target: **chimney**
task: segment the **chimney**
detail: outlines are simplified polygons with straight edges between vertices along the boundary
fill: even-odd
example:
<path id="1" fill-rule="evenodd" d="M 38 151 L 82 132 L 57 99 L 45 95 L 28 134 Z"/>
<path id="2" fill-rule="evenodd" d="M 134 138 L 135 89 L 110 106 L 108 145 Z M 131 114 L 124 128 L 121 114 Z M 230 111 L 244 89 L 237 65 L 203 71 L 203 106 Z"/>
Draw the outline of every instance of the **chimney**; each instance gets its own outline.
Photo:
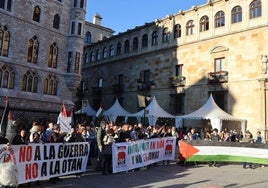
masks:
<path id="1" fill-rule="evenodd" d="M 101 27 L 101 23 L 102 17 L 100 16 L 101 15 L 97 13 L 96 15 L 95 13 L 93 20 L 93 24 L 100 25 Z"/>

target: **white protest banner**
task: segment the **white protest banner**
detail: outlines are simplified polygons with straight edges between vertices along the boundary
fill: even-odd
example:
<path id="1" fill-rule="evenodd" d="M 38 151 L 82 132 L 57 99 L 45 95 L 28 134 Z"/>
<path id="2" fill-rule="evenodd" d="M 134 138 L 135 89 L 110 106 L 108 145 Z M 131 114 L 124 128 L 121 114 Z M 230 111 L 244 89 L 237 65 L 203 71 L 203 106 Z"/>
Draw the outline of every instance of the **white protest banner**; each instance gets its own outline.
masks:
<path id="1" fill-rule="evenodd" d="M 71 174 L 82 172 L 86 171 L 87 161 L 90 148 L 88 142 L 78 142 L 76 143 L 53 143 L 39 144 L 17 145 L 13 145 L 9 146 L 5 145 L 0 145 L 0 162 L 11 162 L 15 164 L 18 170 L 19 184 L 40 180 L 47 179 L 53 177 L 61 176 Z"/>
<path id="2" fill-rule="evenodd" d="M 164 160 L 174 160 L 175 156 L 176 138 L 174 137 L 166 137 L 162 138 L 157 138 L 144 140 L 140 140 L 133 142 L 127 142 L 117 143 L 113 144 L 112 148 L 113 162 L 113 173 L 115 173 L 129 170 L 142 167 L 157 162 Z"/>

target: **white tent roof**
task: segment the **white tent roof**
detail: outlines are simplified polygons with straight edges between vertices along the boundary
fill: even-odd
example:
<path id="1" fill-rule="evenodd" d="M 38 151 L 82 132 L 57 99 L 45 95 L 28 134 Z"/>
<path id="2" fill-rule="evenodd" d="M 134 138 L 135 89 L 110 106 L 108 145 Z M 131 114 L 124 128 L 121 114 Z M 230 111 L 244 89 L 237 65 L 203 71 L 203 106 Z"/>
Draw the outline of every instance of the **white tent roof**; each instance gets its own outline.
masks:
<path id="1" fill-rule="evenodd" d="M 75 112 L 75 114 L 85 114 L 89 116 L 95 116 L 96 115 L 96 111 L 89 105 L 85 107 L 84 107 L 81 109 Z"/>
<path id="2" fill-rule="evenodd" d="M 189 114 L 188 114 L 181 116 L 177 116 L 176 119 L 176 126 L 179 127 L 181 126 L 182 122 L 181 120 L 184 119 L 209 119 L 211 122 L 212 128 L 216 128 L 219 130 L 221 130 L 222 126 L 222 120 L 236 121 L 240 121 L 241 122 L 241 126 L 244 132 L 245 128 L 245 126 L 246 120 L 244 119 L 237 118 L 227 113 L 220 108 L 215 102 L 211 94 L 210 96 L 206 103 L 201 107 L 197 110 Z"/>
<path id="3" fill-rule="evenodd" d="M 131 114 L 125 110 L 120 104 L 117 98 L 116 99 L 116 100 L 112 106 L 108 109 L 105 112 L 104 110 L 104 115 L 108 116 L 110 120 L 115 121 L 118 115 L 119 116 L 128 116 Z"/>
<path id="4" fill-rule="evenodd" d="M 237 118 L 227 113 L 220 108 L 215 102 L 211 94 L 210 96 L 206 103 L 201 107 L 197 110 L 189 114 L 183 115 L 184 116 L 179 116 L 179 118 L 188 119 L 215 119 L 228 120 L 237 121 L 241 121 L 242 119 Z"/>
<path id="5" fill-rule="evenodd" d="M 149 105 L 145 108 L 145 113 L 146 111 L 145 117 L 149 118 L 149 122 L 151 125 L 155 125 L 156 122 L 159 117 L 168 118 L 175 118 L 175 116 L 174 116 L 162 109 L 158 103 L 157 102 L 155 97 L 153 97 L 153 98 Z M 129 117 L 135 117 L 139 118 L 144 117 L 144 109 L 136 113 L 129 115 Z"/>

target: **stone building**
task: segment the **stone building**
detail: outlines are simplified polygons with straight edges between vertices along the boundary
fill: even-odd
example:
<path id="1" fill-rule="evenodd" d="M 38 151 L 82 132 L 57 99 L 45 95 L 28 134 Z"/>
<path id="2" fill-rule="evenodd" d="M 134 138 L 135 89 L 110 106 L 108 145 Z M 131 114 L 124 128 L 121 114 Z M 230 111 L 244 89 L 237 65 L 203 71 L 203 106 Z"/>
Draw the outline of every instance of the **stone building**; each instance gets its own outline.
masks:
<path id="1" fill-rule="evenodd" d="M 5 96 L 9 96 L 9 103 L 15 119 L 20 116 L 25 118 L 30 122 L 34 119 L 46 118 L 55 121 L 64 102 L 68 108 L 73 107 L 76 97 L 76 93 L 81 81 L 81 63 L 83 59 L 85 19 L 86 9 L 86 0 L 70 0 L 72 1 L 52 0 L 48 1 L 34 0 L 19 1 L 13 0 L 2 0 L 0 3 L 0 88 L 1 107 L 4 107 L 4 100 Z"/>
<path id="2" fill-rule="evenodd" d="M 190 10 L 180 11 L 176 14 L 167 16 L 119 34 L 110 38 L 88 46 L 85 50 L 91 56 L 83 65 L 83 81 L 88 91 L 85 97 L 96 110 L 101 102 L 104 108 L 109 108 L 117 97 L 125 109 L 133 113 L 139 110 L 137 95 L 155 96 L 159 104 L 167 111 L 175 115 L 180 115 L 190 113 L 202 106 L 212 92 L 216 102 L 222 109 L 238 118 L 247 119 L 247 128 L 254 133 L 259 130 L 266 134 L 268 129 L 267 120 L 267 77 L 268 37 L 267 33 L 268 19 L 268 2 L 263 0 L 208 0 L 206 4 L 199 6 L 193 6 Z M 223 126 L 237 128 L 236 122 L 223 122 Z"/>

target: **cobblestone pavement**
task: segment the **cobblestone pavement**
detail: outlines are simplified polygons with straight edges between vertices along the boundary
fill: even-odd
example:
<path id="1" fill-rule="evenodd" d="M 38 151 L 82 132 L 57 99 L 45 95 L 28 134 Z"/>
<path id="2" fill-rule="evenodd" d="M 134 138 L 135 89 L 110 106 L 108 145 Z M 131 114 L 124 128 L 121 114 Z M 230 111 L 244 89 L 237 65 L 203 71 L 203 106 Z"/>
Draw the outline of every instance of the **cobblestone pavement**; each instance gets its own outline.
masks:
<path id="1" fill-rule="evenodd" d="M 122 188 L 191 188 L 197 188 L 204 185 L 215 184 L 228 188 L 268 188 L 268 167 L 258 167 L 254 169 L 243 169 L 241 164 L 223 164 L 219 167 L 210 167 L 206 164 L 191 165 L 181 166 L 174 162 L 164 167 L 161 162 L 156 166 L 150 167 L 145 170 L 141 170 L 133 172 L 125 172 L 108 175 L 104 175 L 100 172 L 94 170 L 90 168 L 79 178 L 73 175 L 62 177 L 60 181 L 58 181 L 54 184 L 49 183 L 49 181 L 41 181 L 41 185 L 38 186 L 33 183 L 29 186 L 24 185 L 23 187 L 57 188 L 89 188 L 87 187 L 96 188 L 107 188 L 111 187 Z"/>

